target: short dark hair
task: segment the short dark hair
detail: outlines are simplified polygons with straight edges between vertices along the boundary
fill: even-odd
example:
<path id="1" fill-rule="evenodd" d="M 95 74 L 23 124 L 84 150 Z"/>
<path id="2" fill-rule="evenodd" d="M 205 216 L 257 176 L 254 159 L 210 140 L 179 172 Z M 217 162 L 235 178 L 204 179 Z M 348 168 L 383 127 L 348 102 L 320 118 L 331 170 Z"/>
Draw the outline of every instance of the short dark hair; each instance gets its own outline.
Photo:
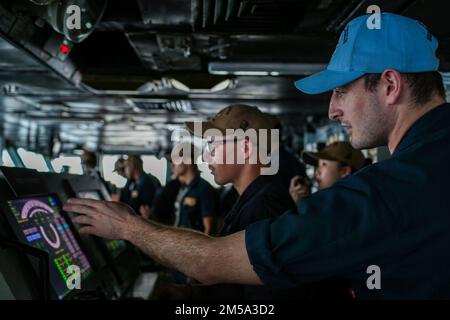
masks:
<path id="1" fill-rule="evenodd" d="M 143 171 L 143 161 L 140 155 L 130 154 L 127 158 L 127 164 L 130 164 L 134 166 L 137 170 L 142 171 Z"/>
<path id="2" fill-rule="evenodd" d="M 91 167 L 91 168 L 95 168 L 97 165 L 97 157 L 95 153 L 87 150 L 84 150 L 82 156 L 82 164 L 84 164 Z"/>
<path id="3" fill-rule="evenodd" d="M 445 99 L 446 95 L 442 77 L 438 71 L 429 71 L 431 72 L 411 73 L 402 73 L 402 76 L 405 77 L 407 83 L 411 89 L 413 99 L 416 104 L 421 105 L 425 104 L 431 100 L 433 94 L 437 94 L 441 97 Z M 380 81 L 381 75 L 380 73 L 375 73 L 373 74 L 367 74 L 364 76 L 365 84 L 366 89 L 372 92 L 375 91 L 376 87 Z"/>
<path id="4" fill-rule="evenodd" d="M 346 166 L 350 167 L 351 170 L 350 173 L 351 174 L 355 173 L 357 170 L 353 169 L 353 167 L 348 164 L 344 162 L 340 161 L 339 164 L 339 168 L 348 167 Z"/>

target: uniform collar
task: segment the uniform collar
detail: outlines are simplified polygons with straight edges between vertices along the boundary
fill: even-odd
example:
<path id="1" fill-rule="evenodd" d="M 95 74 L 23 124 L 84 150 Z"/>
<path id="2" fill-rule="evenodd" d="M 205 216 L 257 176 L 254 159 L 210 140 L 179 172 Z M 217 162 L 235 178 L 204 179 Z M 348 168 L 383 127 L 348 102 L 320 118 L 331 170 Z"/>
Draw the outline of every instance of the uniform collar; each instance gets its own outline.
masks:
<path id="1" fill-rule="evenodd" d="M 253 197 L 271 178 L 272 176 L 260 175 L 250 183 L 250 184 L 239 197 L 228 214 L 225 216 L 224 225 L 221 234 L 224 235 L 228 234 L 231 226 L 231 222 L 237 217 L 243 205 Z"/>
<path id="2" fill-rule="evenodd" d="M 404 136 L 397 147 L 392 155 L 393 156 L 401 153 L 411 146 L 424 140 L 428 136 L 432 136 L 437 133 L 441 130 L 449 127 L 450 109 L 450 104 L 446 103 L 435 108 L 428 112 L 416 121 Z"/>
<path id="3" fill-rule="evenodd" d="M 184 187 L 188 187 L 190 188 L 195 186 L 199 183 L 201 179 L 200 174 L 197 173 L 193 180 L 188 184 L 183 184 Z"/>
<path id="4" fill-rule="evenodd" d="M 146 173 L 144 172 L 135 183 L 137 184 L 141 184 L 145 179 L 146 177 Z"/>
<path id="5" fill-rule="evenodd" d="M 240 197 L 238 199 L 237 204 L 241 204 L 240 205 L 244 203 L 249 199 L 257 192 L 271 179 L 270 176 L 264 175 L 260 175 L 255 179 L 250 183 L 250 184 L 244 191 Z"/>

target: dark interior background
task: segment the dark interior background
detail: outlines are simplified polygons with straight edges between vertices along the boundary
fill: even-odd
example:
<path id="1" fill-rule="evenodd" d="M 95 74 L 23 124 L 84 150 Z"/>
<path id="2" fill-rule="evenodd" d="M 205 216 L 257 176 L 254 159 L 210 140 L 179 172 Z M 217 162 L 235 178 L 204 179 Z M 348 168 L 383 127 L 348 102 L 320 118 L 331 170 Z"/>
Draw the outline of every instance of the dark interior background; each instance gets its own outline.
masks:
<path id="1" fill-rule="evenodd" d="M 88 9 L 105 7 L 101 20 L 93 27 L 93 31 L 82 43 L 66 42 L 71 53 L 61 56 L 60 45 L 64 43 L 64 37 L 53 29 L 44 16 L 45 6 L 39 6 L 28 0 L 0 0 L 0 132 L 5 144 L 28 149 L 50 156 L 82 146 L 105 153 L 120 153 L 129 152 L 158 153 L 169 147 L 171 131 L 183 125 L 183 121 L 205 119 L 232 102 L 256 105 L 265 111 L 279 115 L 286 128 L 284 132 L 295 150 L 301 148 L 303 134 L 327 123 L 328 95 L 307 96 L 294 89 L 293 81 L 324 68 L 333 52 L 340 32 L 349 20 L 364 13 L 369 5 L 376 4 L 384 11 L 394 12 L 421 20 L 440 41 L 441 70 L 448 85 L 450 66 L 450 25 L 447 21 L 450 10 L 450 2 L 434 0 L 359 1 L 323 0 L 120 0 L 91 0 Z M 65 0 L 61 3 L 82 3 L 86 1 Z"/>

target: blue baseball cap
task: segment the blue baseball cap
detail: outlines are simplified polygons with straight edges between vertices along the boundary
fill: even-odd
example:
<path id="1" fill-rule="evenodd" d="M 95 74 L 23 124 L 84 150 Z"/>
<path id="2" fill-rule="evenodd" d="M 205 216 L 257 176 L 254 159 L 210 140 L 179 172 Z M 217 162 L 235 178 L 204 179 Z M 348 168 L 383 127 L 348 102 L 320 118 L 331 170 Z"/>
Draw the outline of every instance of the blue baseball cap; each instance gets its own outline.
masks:
<path id="1" fill-rule="evenodd" d="M 436 50 L 438 46 L 438 41 L 427 29 L 422 23 L 406 17 L 390 13 L 381 13 L 379 28 L 369 28 L 372 15 L 364 15 L 356 18 L 349 22 L 341 34 L 338 44 L 326 69 L 320 72 L 295 82 L 296 88 L 308 94 L 317 94 L 326 92 L 345 85 L 369 73 L 381 73 L 385 70 L 391 68 L 403 73 L 414 73 L 438 70 L 439 60 L 436 55 Z"/>

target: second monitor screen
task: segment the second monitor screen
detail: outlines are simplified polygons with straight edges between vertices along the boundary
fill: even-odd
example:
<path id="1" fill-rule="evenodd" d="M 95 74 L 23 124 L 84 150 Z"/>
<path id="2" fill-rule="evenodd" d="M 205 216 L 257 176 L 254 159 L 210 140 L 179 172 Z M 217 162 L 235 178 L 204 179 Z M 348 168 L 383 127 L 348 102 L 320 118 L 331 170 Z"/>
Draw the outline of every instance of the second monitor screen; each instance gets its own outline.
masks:
<path id="1" fill-rule="evenodd" d="M 105 240 L 105 243 L 107 247 L 113 256 L 116 257 L 122 252 L 125 250 L 126 246 L 126 242 L 122 240 Z M 77 195 L 79 198 L 96 200 L 100 200 L 102 199 L 99 192 L 97 191 L 84 191 L 82 192 L 78 192 Z"/>
<path id="2" fill-rule="evenodd" d="M 78 192 L 77 195 L 80 198 L 87 199 L 98 200 L 102 200 L 102 199 L 98 191 L 85 191 L 83 192 Z"/>

